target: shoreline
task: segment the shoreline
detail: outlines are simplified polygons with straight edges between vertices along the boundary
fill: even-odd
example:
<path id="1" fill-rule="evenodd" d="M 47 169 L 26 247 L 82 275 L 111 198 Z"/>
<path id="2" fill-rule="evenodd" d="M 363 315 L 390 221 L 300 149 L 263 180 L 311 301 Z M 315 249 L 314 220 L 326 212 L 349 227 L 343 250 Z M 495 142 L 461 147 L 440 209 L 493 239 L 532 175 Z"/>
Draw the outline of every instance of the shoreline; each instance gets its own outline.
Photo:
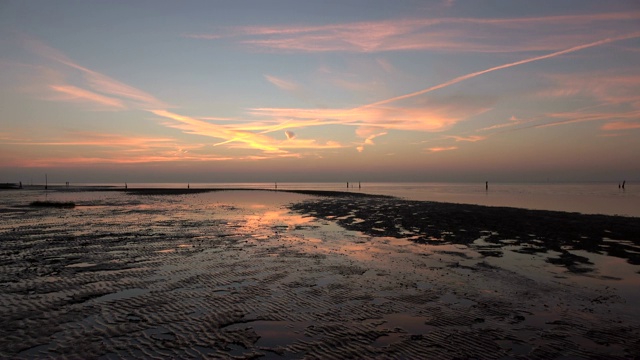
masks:
<path id="1" fill-rule="evenodd" d="M 8 188 L 0 189 L 0 194 L 4 191 L 46 191 L 66 193 L 81 192 L 121 192 L 134 195 L 181 195 L 198 194 L 214 192 L 237 191 L 260 191 L 278 193 L 291 193 L 323 197 L 334 197 L 382 199 L 393 199 L 410 202 L 428 203 L 457 206 L 467 206 L 472 210 L 475 206 L 478 211 L 483 208 L 494 209 L 515 209 L 530 212 L 545 212 L 561 214 L 575 214 L 587 216 L 599 216 L 621 218 L 633 220 L 638 218 L 640 221 L 640 216 L 614 214 L 586 213 L 572 211 L 537 209 L 531 209 L 522 207 L 493 205 L 486 205 L 456 202 L 425 200 L 411 200 L 392 195 L 374 194 L 358 191 L 303 189 L 281 189 L 259 188 L 245 188 L 241 187 L 233 188 L 154 188 L 147 187 L 135 188 L 128 188 L 117 186 L 105 186 L 101 185 L 91 186 L 76 186 L 68 187 L 61 185 L 49 186 L 49 189 L 45 190 L 43 185 L 27 185 L 20 189 L 14 188 L 6 189 Z"/>

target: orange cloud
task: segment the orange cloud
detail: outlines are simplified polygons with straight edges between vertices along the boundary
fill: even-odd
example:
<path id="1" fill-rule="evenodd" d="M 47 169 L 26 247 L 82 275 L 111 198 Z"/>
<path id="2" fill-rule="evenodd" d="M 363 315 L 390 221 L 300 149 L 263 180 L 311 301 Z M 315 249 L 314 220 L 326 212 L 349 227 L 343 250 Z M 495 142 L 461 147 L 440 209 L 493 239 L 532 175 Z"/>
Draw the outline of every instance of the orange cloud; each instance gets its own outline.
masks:
<path id="1" fill-rule="evenodd" d="M 224 140 L 213 146 L 228 145 L 233 148 L 244 148 L 257 149 L 275 155 L 280 156 L 287 152 L 285 149 L 316 149 L 337 148 L 342 146 L 336 142 L 327 142 L 323 144 L 310 139 L 305 140 L 296 138 L 291 138 L 284 141 L 279 141 L 265 135 L 244 130 L 240 130 L 233 125 L 216 125 L 193 118 L 177 114 L 164 110 L 152 110 L 151 112 L 159 116 L 171 119 L 180 123 L 172 126 L 188 133 L 202 135 Z"/>
<path id="2" fill-rule="evenodd" d="M 426 150 L 430 152 L 437 152 L 450 151 L 458 149 L 458 147 L 454 146 L 450 146 L 452 147 L 437 147 L 427 148 Z"/>
<path id="3" fill-rule="evenodd" d="M 225 140 L 217 145 L 225 144 L 233 142 L 238 142 L 247 145 L 248 147 L 270 152 L 277 152 L 281 151 L 273 139 L 260 134 L 257 134 L 246 131 L 236 130 L 226 126 L 214 124 L 186 116 L 173 113 L 166 110 L 149 110 L 155 115 L 171 119 L 182 124 L 175 127 L 190 133 L 202 135 Z"/>
<path id="4" fill-rule="evenodd" d="M 363 143 L 362 143 L 356 148 L 358 152 L 362 152 L 364 149 L 364 145 L 374 145 L 373 140 L 377 137 L 386 135 L 387 133 L 384 128 L 371 126 L 361 126 L 356 129 L 356 135 L 364 139 Z"/>
<path id="5" fill-rule="evenodd" d="M 411 108 L 389 107 L 373 107 L 350 109 L 308 109 L 286 108 L 263 108 L 251 109 L 249 113 L 256 116 L 268 117 L 276 119 L 287 119 L 286 127 L 291 128 L 337 124 L 351 126 L 371 126 L 384 129 L 430 131 L 441 131 L 448 128 L 463 118 L 463 115 L 452 106 L 442 106 L 438 108 Z"/>

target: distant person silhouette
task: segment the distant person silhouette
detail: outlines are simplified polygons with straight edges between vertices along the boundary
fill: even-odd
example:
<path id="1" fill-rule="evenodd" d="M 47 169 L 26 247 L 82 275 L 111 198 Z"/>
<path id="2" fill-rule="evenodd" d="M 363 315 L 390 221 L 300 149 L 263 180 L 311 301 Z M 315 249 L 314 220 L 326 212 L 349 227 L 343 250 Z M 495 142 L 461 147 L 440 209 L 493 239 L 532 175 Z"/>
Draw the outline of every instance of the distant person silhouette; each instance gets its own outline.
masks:
<path id="1" fill-rule="evenodd" d="M 622 189 L 625 189 L 625 186 L 626 180 L 622 182 Z"/>

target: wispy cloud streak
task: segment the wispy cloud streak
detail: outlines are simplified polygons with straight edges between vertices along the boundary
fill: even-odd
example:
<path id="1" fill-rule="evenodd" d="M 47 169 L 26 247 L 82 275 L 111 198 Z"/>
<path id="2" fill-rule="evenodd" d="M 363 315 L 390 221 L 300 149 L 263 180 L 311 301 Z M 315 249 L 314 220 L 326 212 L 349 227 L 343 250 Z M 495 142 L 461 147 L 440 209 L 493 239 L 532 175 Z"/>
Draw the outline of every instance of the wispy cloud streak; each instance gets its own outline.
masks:
<path id="1" fill-rule="evenodd" d="M 102 105 L 111 105 L 116 108 L 121 109 L 125 107 L 148 109 L 159 108 L 169 108 L 170 106 L 151 95 L 143 91 L 114 79 L 110 77 L 82 66 L 73 61 L 59 51 L 48 46 L 39 41 L 27 37 L 23 37 L 23 42 L 27 48 L 44 58 L 78 71 L 82 74 L 88 86 L 96 92 L 101 93 L 90 96 L 89 91 L 69 84 L 51 84 L 57 87 L 56 91 L 69 92 L 82 93 L 84 99 L 93 100 Z M 108 96 L 113 100 L 107 100 Z"/>
<path id="2" fill-rule="evenodd" d="M 430 152 L 439 152 L 456 150 L 459 148 L 455 146 L 451 146 L 449 147 L 437 147 L 427 148 L 426 150 Z"/>
<path id="3" fill-rule="evenodd" d="M 216 34 L 184 34 L 186 38 L 201 39 L 210 39 L 233 38 L 245 45 L 277 51 L 310 52 L 371 52 L 421 50 L 471 52 L 548 51 L 564 47 L 577 41 L 586 42 L 598 37 L 612 36 L 611 30 L 622 27 L 628 30 L 634 28 L 634 22 L 640 21 L 640 11 L 593 14 L 514 18 L 417 18 L 321 25 L 279 26 L 251 26 L 227 28 Z M 541 28 L 554 31 L 539 32 Z M 515 34 L 518 41 L 513 41 Z"/>
<path id="4" fill-rule="evenodd" d="M 627 130 L 636 129 L 640 129 L 640 122 L 624 122 L 620 121 L 622 122 L 614 122 L 608 123 L 602 126 L 602 130 L 609 131 Z"/>
<path id="5" fill-rule="evenodd" d="M 86 90 L 70 85 L 50 85 L 50 88 L 59 93 L 66 95 L 64 99 L 70 101 L 86 101 L 104 106 L 108 108 L 125 109 L 126 107 L 121 100 L 109 97 Z"/>
<path id="6" fill-rule="evenodd" d="M 362 106 L 361 108 L 373 107 L 383 105 L 401 100 L 418 96 L 456 84 L 488 73 L 538 61 L 551 58 L 570 53 L 618 41 L 636 38 L 640 38 L 640 32 L 612 38 L 609 38 L 590 43 L 572 47 L 564 50 L 558 51 L 548 54 L 534 57 L 493 67 L 461 76 L 440 84 L 421 90 L 411 93 L 383 100 Z"/>

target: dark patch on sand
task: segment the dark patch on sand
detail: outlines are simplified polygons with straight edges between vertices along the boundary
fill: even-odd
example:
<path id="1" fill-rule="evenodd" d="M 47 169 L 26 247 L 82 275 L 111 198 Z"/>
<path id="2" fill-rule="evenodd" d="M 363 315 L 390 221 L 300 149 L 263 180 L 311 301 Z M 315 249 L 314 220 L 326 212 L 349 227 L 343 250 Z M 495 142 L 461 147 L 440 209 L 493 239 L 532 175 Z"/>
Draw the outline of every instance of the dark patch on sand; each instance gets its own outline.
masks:
<path id="1" fill-rule="evenodd" d="M 42 207 L 63 208 L 73 208 L 77 205 L 73 202 L 69 202 L 49 201 L 35 201 L 30 203 L 31 208 L 32 207 Z"/>
<path id="2" fill-rule="evenodd" d="M 640 265 L 640 218 L 598 215 L 586 215 L 575 213 L 473 205 L 404 200 L 395 198 L 332 198 L 312 200 L 291 205 L 291 210 L 325 219 L 334 219 L 347 229 L 360 231 L 373 236 L 390 236 L 400 238 L 408 238 L 417 243 L 432 244 L 470 244 L 480 238 L 499 247 L 506 245 L 502 240 L 510 240 L 509 245 L 520 245 L 522 252 L 544 252 L 550 250 L 566 253 L 567 249 L 583 250 L 624 258 L 631 264 Z M 557 263 L 571 265 L 577 260 L 564 255 Z M 487 256 L 500 256 L 499 250 L 483 250 Z M 628 242 L 605 241 L 608 239 L 628 240 Z"/>

